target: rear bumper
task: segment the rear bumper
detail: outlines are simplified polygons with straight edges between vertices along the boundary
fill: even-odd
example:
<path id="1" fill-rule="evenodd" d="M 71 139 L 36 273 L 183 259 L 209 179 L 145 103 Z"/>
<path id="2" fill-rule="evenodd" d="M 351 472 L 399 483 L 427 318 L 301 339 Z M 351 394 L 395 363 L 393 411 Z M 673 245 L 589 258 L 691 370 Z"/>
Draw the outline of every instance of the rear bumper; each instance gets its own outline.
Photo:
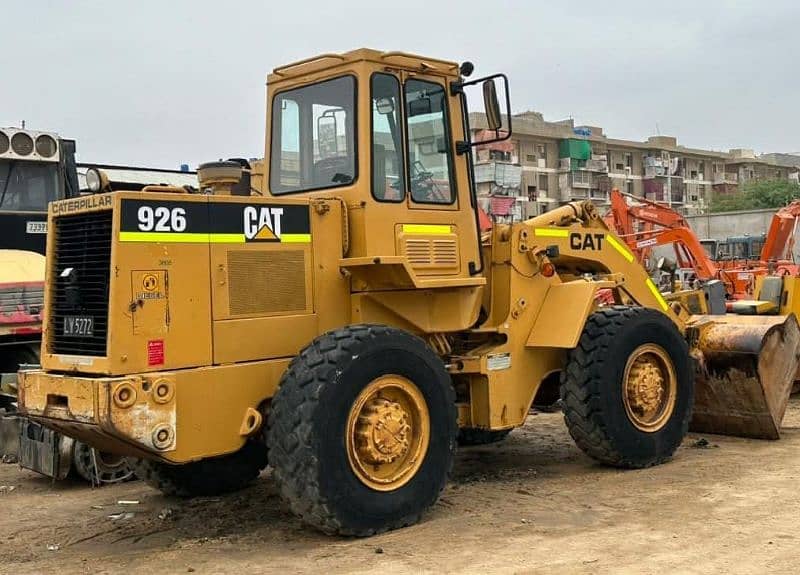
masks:
<path id="1" fill-rule="evenodd" d="M 19 372 L 19 408 L 22 413 L 48 427 L 105 452 L 159 460 L 170 463 L 182 463 L 234 452 L 241 448 L 245 441 L 259 433 L 263 422 L 262 409 L 273 395 L 290 360 L 279 359 L 121 376 L 83 376 L 36 370 Z"/>
<path id="2" fill-rule="evenodd" d="M 139 375 L 114 378 L 77 377 L 36 370 L 19 372 L 19 410 L 25 415 L 49 428 L 87 443 L 101 450 L 132 456 L 164 458 L 165 454 L 176 449 L 176 410 L 174 381 L 167 377 L 145 379 Z"/>

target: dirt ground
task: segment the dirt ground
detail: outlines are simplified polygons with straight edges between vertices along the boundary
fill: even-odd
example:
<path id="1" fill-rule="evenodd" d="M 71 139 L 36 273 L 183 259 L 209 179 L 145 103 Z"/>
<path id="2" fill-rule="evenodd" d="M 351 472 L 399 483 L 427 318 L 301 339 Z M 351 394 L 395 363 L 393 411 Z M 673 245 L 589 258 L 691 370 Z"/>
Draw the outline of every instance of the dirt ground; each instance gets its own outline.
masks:
<path id="1" fill-rule="evenodd" d="M 497 573 L 795 573 L 800 565 L 800 498 L 797 491 L 800 472 L 800 399 L 791 403 L 782 441 L 770 442 L 691 434 L 670 464 L 641 471 L 620 471 L 597 466 L 573 445 L 558 414 L 535 414 L 502 444 L 460 450 L 452 480 L 437 505 L 416 526 L 368 539 L 331 538 L 306 529 L 281 505 L 267 470 L 252 488 L 232 496 L 185 501 L 169 499 L 139 482 L 96 489 L 69 482 L 51 485 L 49 481 L 8 463 L 0 467 L 0 573 L 240 573 L 244 572 L 387 573 L 426 572 Z M 119 505 L 120 500 L 139 501 L 134 505 Z"/>

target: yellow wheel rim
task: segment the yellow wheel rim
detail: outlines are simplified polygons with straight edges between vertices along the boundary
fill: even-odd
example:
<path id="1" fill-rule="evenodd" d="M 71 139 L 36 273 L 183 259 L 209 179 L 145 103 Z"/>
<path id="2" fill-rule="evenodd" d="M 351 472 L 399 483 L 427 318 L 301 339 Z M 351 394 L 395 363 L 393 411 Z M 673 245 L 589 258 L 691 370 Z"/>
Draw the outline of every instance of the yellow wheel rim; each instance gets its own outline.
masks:
<path id="1" fill-rule="evenodd" d="M 362 483 L 375 490 L 390 491 L 400 488 L 413 478 L 421 465 L 428 447 L 430 436 L 430 423 L 427 405 L 418 387 L 408 379 L 398 375 L 385 375 L 370 382 L 357 397 L 349 412 L 346 429 L 346 449 L 351 468 Z"/>
<path id="2" fill-rule="evenodd" d="M 625 367 L 623 382 L 623 401 L 627 416 L 633 425 L 641 431 L 652 433 L 664 427 L 674 410 L 677 394 L 677 380 L 673 363 L 663 348 L 654 344 L 645 344 L 638 347 L 629 357 Z"/>

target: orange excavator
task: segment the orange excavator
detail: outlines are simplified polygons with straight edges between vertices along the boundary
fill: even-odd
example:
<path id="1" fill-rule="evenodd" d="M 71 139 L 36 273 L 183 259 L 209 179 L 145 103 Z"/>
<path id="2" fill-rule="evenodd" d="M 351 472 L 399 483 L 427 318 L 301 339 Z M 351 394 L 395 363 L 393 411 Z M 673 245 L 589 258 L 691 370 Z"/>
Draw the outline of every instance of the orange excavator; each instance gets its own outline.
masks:
<path id="1" fill-rule="evenodd" d="M 800 275 L 800 266 L 794 260 L 794 253 L 795 235 L 800 217 L 800 200 L 794 200 L 789 204 L 779 209 L 773 216 L 760 256 L 761 262 L 765 265 L 774 269 L 775 275 L 785 275 L 796 276 Z"/>
<path id="2" fill-rule="evenodd" d="M 754 275 L 767 272 L 767 267 L 750 269 L 745 274 L 736 269 L 722 269 L 708 254 L 684 217 L 665 205 L 613 189 L 610 194 L 611 208 L 604 218 L 606 224 L 625 240 L 628 246 L 647 268 L 651 268 L 653 248 L 666 245 L 672 245 L 675 255 L 675 262 L 678 269 L 692 269 L 697 280 L 702 282 L 717 279 L 724 283 L 728 297 L 734 299 L 748 297 L 752 291 Z"/>

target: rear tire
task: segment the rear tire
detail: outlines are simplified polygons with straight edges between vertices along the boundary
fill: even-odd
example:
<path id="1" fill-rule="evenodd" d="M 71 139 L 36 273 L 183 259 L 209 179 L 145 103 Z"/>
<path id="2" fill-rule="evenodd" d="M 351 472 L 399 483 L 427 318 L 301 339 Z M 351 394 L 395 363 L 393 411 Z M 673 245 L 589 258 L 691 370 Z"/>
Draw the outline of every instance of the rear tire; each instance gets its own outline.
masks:
<path id="1" fill-rule="evenodd" d="M 437 500 L 452 467 L 456 442 L 457 418 L 454 391 L 441 359 L 419 338 L 401 330 L 380 325 L 353 325 L 319 336 L 292 361 L 272 401 L 267 432 L 270 462 L 281 494 L 293 512 L 306 523 L 327 533 L 366 536 L 413 524 Z M 385 457 L 385 462 L 364 464 L 372 457 Z M 396 387 L 379 387 L 384 381 Z M 404 402 L 403 393 L 415 401 Z M 392 426 L 399 423 L 400 433 Z M 392 435 L 382 435 L 387 428 Z"/>
<path id="2" fill-rule="evenodd" d="M 217 457 L 204 459 L 186 464 L 174 465 L 148 460 L 130 458 L 129 460 L 137 477 L 166 495 L 182 497 L 212 496 L 239 490 L 255 479 L 267 464 L 267 451 L 263 443 L 251 439 L 237 452 Z"/>
<path id="3" fill-rule="evenodd" d="M 642 468 L 662 463 L 671 457 L 687 433 L 694 400 L 694 374 L 686 341 L 671 320 L 664 314 L 648 308 L 616 306 L 602 309 L 589 316 L 577 347 L 569 352 L 567 364 L 561 379 L 561 395 L 565 420 L 571 435 L 580 449 L 599 462 L 622 468 Z"/>
<path id="4" fill-rule="evenodd" d="M 478 428 L 460 428 L 458 435 L 458 446 L 476 446 L 492 444 L 499 442 L 507 438 L 513 429 L 497 430 L 490 430 Z"/>

